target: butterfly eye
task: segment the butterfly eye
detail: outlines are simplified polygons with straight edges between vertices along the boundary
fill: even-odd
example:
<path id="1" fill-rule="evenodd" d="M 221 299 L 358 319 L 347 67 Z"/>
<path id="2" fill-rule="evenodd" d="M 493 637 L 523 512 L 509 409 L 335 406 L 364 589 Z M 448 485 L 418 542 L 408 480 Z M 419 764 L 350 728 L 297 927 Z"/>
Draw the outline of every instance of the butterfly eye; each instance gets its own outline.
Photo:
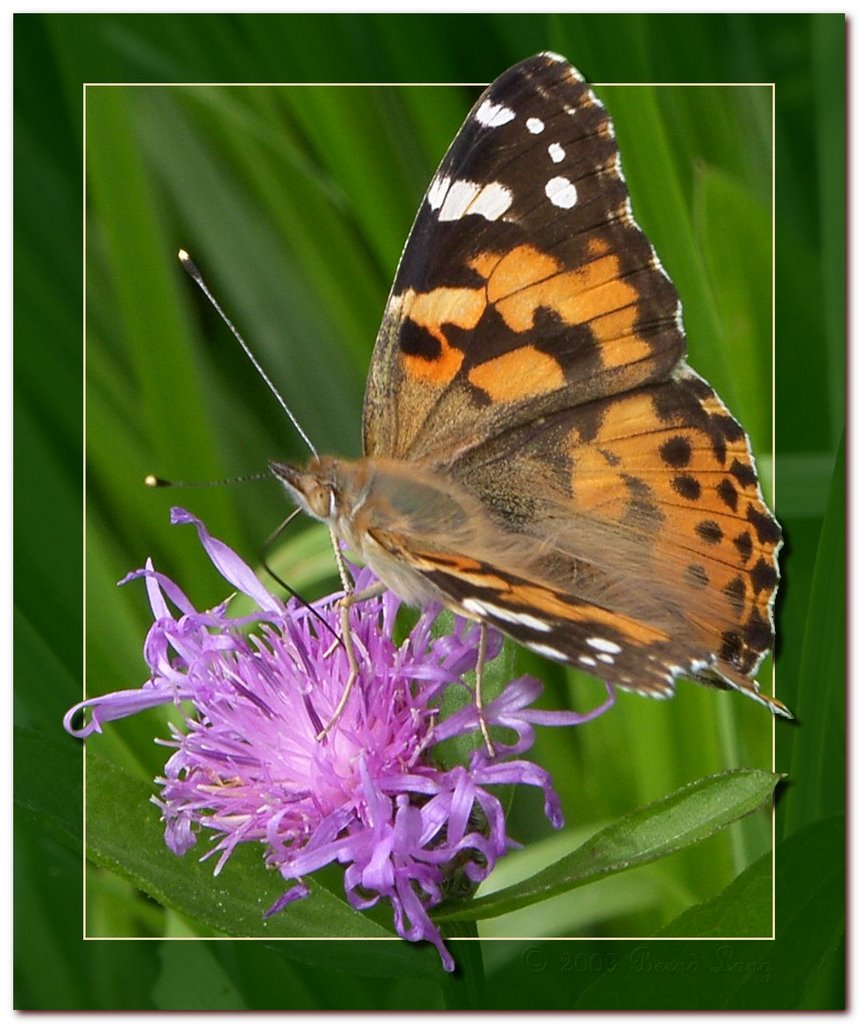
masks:
<path id="1" fill-rule="evenodd" d="M 316 486 L 304 497 L 308 511 L 317 518 L 324 521 L 332 519 L 337 515 L 338 505 L 337 493 L 334 487 L 328 484 L 321 483 Z"/>

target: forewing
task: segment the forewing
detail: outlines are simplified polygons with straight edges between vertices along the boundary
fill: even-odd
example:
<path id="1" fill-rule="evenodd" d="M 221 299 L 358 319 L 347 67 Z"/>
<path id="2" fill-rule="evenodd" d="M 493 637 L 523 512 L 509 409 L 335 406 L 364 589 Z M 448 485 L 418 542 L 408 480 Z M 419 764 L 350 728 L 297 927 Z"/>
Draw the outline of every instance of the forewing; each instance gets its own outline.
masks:
<path id="1" fill-rule="evenodd" d="M 443 466 L 479 440 L 517 423 L 666 377 L 685 351 L 676 292 L 632 214 L 609 116 L 582 78 L 563 58 L 543 53 L 510 68 L 483 93 L 454 140 L 424 198 L 400 262 L 373 355 L 365 399 L 364 444 L 366 455 L 421 459 Z"/>

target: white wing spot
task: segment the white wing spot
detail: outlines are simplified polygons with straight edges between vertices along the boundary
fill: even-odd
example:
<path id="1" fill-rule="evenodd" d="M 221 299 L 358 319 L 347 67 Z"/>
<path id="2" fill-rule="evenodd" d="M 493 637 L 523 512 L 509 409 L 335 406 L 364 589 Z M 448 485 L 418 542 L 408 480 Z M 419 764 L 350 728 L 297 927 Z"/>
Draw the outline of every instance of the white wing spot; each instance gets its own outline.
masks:
<path id="1" fill-rule="evenodd" d="M 545 194 L 553 205 L 565 209 L 569 209 L 573 207 L 577 201 L 577 191 L 574 184 L 564 177 L 553 177 L 548 181 L 545 187 Z"/>
<path id="2" fill-rule="evenodd" d="M 427 194 L 427 201 L 431 209 L 438 210 L 441 206 L 446 196 L 451 184 L 451 180 L 447 175 L 441 178 L 434 178 L 429 187 Z"/>
<path id="3" fill-rule="evenodd" d="M 511 109 L 502 105 L 497 105 L 486 99 L 481 105 L 476 112 L 475 116 L 477 121 L 484 126 L 492 128 L 504 125 L 515 118 L 515 112 Z"/>
<path id="4" fill-rule="evenodd" d="M 592 657 L 588 655 L 580 655 L 578 659 L 580 663 L 589 667 L 595 667 L 597 664 L 596 660 Z"/>
<path id="5" fill-rule="evenodd" d="M 461 179 L 450 184 L 445 193 L 438 214 L 439 221 L 456 221 L 469 214 L 478 215 L 489 221 L 498 220 L 512 206 L 513 194 L 507 187 L 496 181 L 484 186 L 476 182 Z"/>
<path id="6" fill-rule="evenodd" d="M 534 652 L 553 660 L 563 661 L 567 661 L 567 655 L 563 652 L 546 644 L 536 643 L 528 643 L 527 647 Z"/>
<path id="7" fill-rule="evenodd" d="M 483 187 L 470 207 L 467 212 L 479 215 L 490 221 L 494 221 L 500 218 L 511 207 L 513 200 L 513 194 L 508 188 L 498 182 L 493 182 Z"/>
<path id="8" fill-rule="evenodd" d="M 597 660 L 604 663 L 609 664 L 614 664 L 615 660 L 613 656 L 607 653 L 601 653 L 597 655 Z"/>
<path id="9" fill-rule="evenodd" d="M 529 132 L 533 134 L 539 134 L 544 131 L 545 125 L 541 119 L 536 117 L 529 117 L 526 122 L 526 126 Z"/>
<path id="10" fill-rule="evenodd" d="M 471 598 L 464 598 L 461 603 L 464 609 L 476 615 L 485 615 L 485 606 L 478 600 Z"/>
<path id="11" fill-rule="evenodd" d="M 592 648 L 598 651 L 610 654 L 619 654 L 622 649 L 618 644 L 600 637 L 591 637 L 586 639 L 586 643 Z"/>
<path id="12" fill-rule="evenodd" d="M 440 221 L 454 221 L 460 219 L 466 212 L 469 205 L 479 192 L 481 188 L 477 183 L 466 180 L 457 180 L 450 185 L 438 214 Z"/>
<path id="13" fill-rule="evenodd" d="M 538 632 L 547 632 L 551 631 L 551 626 L 543 620 L 529 614 L 519 612 L 472 598 L 465 598 L 462 603 L 465 609 L 475 614 L 488 617 L 515 624 L 521 625 Z"/>
<path id="14" fill-rule="evenodd" d="M 548 152 L 552 161 L 557 164 L 562 161 L 566 155 L 564 148 L 559 143 L 551 143 L 548 148 Z"/>

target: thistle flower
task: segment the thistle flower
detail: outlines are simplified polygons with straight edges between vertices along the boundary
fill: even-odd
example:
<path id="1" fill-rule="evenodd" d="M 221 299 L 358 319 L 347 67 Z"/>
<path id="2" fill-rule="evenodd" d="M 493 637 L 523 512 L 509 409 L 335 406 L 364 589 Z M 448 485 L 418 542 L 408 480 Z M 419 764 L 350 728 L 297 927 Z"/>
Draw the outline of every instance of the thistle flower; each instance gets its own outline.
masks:
<path id="1" fill-rule="evenodd" d="M 397 933 L 412 941 L 427 939 L 437 947 L 447 971 L 455 964 L 429 914 L 463 871 L 473 887 L 489 875 L 497 859 L 511 847 L 502 806 L 487 786 L 524 783 L 542 789 L 546 816 L 558 828 L 564 820 L 547 772 L 519 756 L 532 745 L 534 724 L 565 725 L 588 721 L 609 707 L 613 697 L 589 714 L 540 711 L 531 707 L 542 686 L 526 676 L 512 682 L 483 710 L 487 725 L 509 729 L 512 742 L 497 745 L 492 757 L 478 739 L 467 763 L 444 767 L 437 754 L 441 741 L 480 733 L 474 700 L 443 718 L 442 698 L 449 686 L 464 686 L 462 675 L 476 666 L 479 627 L 459 619 L 451 635 L 432 636 L 439 608 L 425 610 L 402 644 L 392 638 L 400 600 L 390 592 L 350 609 L 350 632 L 362 672 L 341 715 L 322 739 L 319 734 L 331 720 L 350 674 L 343 645 L 331 641 L 340 629 L 336 593 L 311 609 L 292 599 L 285 603 L 270 593 L 234 551 L 209 534 L 202 522 L 180 509 L 172 510 L 173 523 L 194 523 L 209 559 L 229 583 L 254 601 L 258 610 L 245 617 L 228 616 L 229 600 L 209 611 L 198 611 L 174 583 L 148 564 L 121 582 L 144 577 L 154 620 L 143 649 L 152 676 L 142 687 L 93 698 L 72 708 L 63 719 L 67 731 L 84 739 L 107 722 L 157 705 L 184 702 L 184 730 L 173 728 L 165 745 L 176 748 L 157 783 L 167 846 L 179 856 L 189 851 L 204 828 L 214 843 L 203 859 L 216 855 L 215 875 L 221 871 L 239 842 L 263 843 L 266 863 L 293 884 L 269 910 L 266 917 L 310 894 L 303 879 L 334 860 L 345 865 L 344 886 L 350 905 L 364 910 L 384 898 L 391 903 Z M 356 571 L 356 588 L 361 591 L 375 581 L 368 569 Z M 77 729 L 71 723 L 82 710 L 89 709 L 89 721 Z M 500 652 L 500 636 L 490 636 L 489 658 Z"/>

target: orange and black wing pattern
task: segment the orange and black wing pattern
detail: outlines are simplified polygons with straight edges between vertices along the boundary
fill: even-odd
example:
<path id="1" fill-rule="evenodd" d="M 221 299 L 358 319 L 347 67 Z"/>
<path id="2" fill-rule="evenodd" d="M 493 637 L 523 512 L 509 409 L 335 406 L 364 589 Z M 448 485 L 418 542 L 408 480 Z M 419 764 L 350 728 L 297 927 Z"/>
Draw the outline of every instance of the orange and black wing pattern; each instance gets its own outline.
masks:
<path id="1" fill-rule="evenodd" d="M 509 69 L 479 97 L 428 188 L 401 259 L 374 352 L 365 400 L 364 441 L 365 454 L 447 462 L 466 445 L 540 414 L 621 392 L 667 375 L 685 353 L 676 291 L 632 214 L 611 120 L 602 104 L 570 63 L 552 54 L 539 54 Z"/>
<path id="2" fill-rule="evenodd" d="M 447 475 L 478 498 L 498 529 L 517 536 L 516 551 L 531 550 L 531 558 L 504 559 L 487 556 L 495 579 L 507 577 L 510 587 L 497 586 L 495 598 L 478 588 L 479 573 L 446 580 L 444 564 L 436 565 L 432 582 L 460 604 L 470 596 L 489 603 L 486 620 L 542 653 L 551 648 L 558 658 L 632 690 L 669 694 L 680 675 L 757 694 L 752 678 L 773 642 L 773 605 L 779 578 L 777 559 L 782 535 L 762 496 L 747 436 L 709 385 L 685 365 L 669 379 L 543 417 L 479 445 L 451 467 Z M 598 664 L 587 643 L 579 642 L 584 606 L 591 609 L 591 636 L 608 638 L 613 648 Z M 531 583 L 555 594 L 540 607 Z M 609 614 L 616 616 L 616 630 L 607 634 Z M 558 601 L 576 610 L 560 616 Z"/>

